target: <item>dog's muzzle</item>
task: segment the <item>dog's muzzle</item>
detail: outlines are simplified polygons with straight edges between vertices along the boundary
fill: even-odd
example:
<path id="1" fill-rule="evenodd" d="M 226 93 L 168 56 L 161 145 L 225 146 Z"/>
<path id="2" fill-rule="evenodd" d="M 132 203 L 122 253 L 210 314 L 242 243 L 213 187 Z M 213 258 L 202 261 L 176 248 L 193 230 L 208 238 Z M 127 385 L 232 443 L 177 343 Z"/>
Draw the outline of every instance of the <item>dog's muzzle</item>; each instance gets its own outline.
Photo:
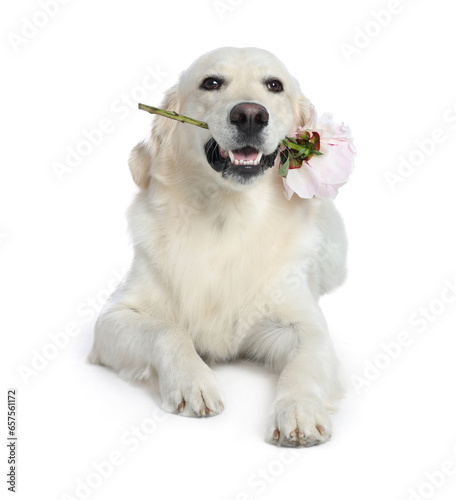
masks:
<path id="1" fill-rule="evenodd" d="M 238 104 L 231 109 L 229 116 L 230 125 L 234 126 L 237 143 L 245 146 L 232 150 L 224 150 L 212 137 L 205 145 L 206 158 L 211 167 L 225 177 L 230 176 L 241 182 L 245 182 L 263 173 L 268 168 L 273 167 L 278 150 L 268 155 L 264 155 L 257 147 L 261 141 L 261 133 L 268 124 L 269 120 L 269 113 L 262 105 L 251 102 L 244 102 Z"/>

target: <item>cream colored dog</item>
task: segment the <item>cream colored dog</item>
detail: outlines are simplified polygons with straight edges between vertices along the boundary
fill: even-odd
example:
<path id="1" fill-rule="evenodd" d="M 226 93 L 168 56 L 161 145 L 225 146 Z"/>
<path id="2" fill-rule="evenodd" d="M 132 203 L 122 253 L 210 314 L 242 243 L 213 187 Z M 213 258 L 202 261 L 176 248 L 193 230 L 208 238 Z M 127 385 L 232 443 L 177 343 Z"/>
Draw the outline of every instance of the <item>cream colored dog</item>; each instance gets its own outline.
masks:
<path id="1" fill-rule="evenodd" d="M 267 441 L 288 446 L 308 446 L 323 443 L 331 437 L 330 413 L 343 393 L 338 364 L 317 299 L 344 281 L 346 242 L 342 221 L 331 202 L 315 199 L 285 198 L 281 178 L 276 171 L 278 142 L 306 123 L 310 104 L 282 63 L 267 51 L 251 48 L 222 48 L 201 56 L 181 77 L 177 85 L 169 91 L 161 107 L 208 122 L 209 130 L 154 116 L 151 138 L 135 147 L 129 160 L 133 178 L 140 189 L 129 211 L 128 220 L 136 252 L 130 272 L 98 319 L 90 361 L 111 367 L 125 377 L 146 378 L 157 372 L 164 410 L 186 416 L 218 415 L 224 409 L 223 396 L 213 373 L 207 363 L 243 358 L 259 361 L 279 373 L 278 391 L 267 430 Z"/>

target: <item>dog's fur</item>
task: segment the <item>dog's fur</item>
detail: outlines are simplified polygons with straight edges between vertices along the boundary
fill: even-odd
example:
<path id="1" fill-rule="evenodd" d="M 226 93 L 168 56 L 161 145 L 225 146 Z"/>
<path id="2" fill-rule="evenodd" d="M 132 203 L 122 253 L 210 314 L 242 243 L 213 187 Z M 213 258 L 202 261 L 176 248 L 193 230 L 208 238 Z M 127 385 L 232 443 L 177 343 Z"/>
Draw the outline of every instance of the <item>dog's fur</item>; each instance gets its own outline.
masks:
<path id="1" fill-rule="evenodd" d="M 113 368 L 123 376 L 140 379 L 157 372 L 164 410 L 186 416 L 215 415 L 223 411 L 223 399 L 215 377 L 206 362 L 247 358 L 264 363 L 280 374 L 277 398 L 273 407 L 267 431 L 267 441 L 290 446 L 307 446 L 327 441 L 331 433 L 330 413 L 342 395 L 342 386 L 337 361 L 318 302 L 319 297 L 340 284 L 344 280 L 346 245 L 343 223 L 331 202 L 315 199 L 285 198 L 277 167 L 262 170 L 256 175 L 238 175 L 236 167 L 222 172 L 212 169 L 204 148 L 212 137 L 224 151 L 250 145 L 230 118 L 230 111 L 240 103 L 257 103 L 267 110 L 270 120 L 249 137 L 265 155 L 274 155 L 279 141 L 307 122 L 310 104 L 281 62 L 270 53 L 259 49 L 222 48 L 201 56 L 182 76 L 177 85 L 168 92 L 161 107 L 208 122 L 209 130 L 154 116 L 151 138 L 133 149 L 129 163 L 133 178 L 140 189 L 129 211 L 128 219 L 135 250 L 134 262 L 128 276 L 114 294 L 97 321 L 90 361 Z M 202 82 L 209 76 L 223 83 L 214 91 L 201 88 Z M 276 93 L 268 87 L 270 80 L 281 80 L 284 91 Z"/>

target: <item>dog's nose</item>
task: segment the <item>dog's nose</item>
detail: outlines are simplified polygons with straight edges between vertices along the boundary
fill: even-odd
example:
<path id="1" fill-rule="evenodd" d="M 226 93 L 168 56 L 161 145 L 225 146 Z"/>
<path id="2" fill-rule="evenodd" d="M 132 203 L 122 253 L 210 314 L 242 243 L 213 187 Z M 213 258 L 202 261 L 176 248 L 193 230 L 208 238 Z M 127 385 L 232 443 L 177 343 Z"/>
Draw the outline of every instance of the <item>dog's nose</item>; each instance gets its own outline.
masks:
<path id="1" fill-rule="evenodd" d="M 268 124 L 269 116 L 267 109 L 258 104 L 245 102 L 247 103 L 241 103 L 233 107 L 230 113 L 230 122 L 235 125 L 238 129 L 247 134 L 252 135 L 258 132 Z"/>

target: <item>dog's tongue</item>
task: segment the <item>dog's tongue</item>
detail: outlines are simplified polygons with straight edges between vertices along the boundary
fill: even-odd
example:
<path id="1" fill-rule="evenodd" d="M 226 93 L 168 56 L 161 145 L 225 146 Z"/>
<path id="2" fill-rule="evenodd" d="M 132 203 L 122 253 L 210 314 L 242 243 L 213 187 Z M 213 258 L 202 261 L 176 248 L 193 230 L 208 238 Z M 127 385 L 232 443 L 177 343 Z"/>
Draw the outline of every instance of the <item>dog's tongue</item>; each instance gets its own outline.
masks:
<path id="1" fill-rule="evenodd" d="M 232 151 L 235 159 L 239 160 L 248 161 L 255 161 L 258 155 L 258 151 L 255 149 L 251 147 L 246 147 L 241 149 Z"/>

